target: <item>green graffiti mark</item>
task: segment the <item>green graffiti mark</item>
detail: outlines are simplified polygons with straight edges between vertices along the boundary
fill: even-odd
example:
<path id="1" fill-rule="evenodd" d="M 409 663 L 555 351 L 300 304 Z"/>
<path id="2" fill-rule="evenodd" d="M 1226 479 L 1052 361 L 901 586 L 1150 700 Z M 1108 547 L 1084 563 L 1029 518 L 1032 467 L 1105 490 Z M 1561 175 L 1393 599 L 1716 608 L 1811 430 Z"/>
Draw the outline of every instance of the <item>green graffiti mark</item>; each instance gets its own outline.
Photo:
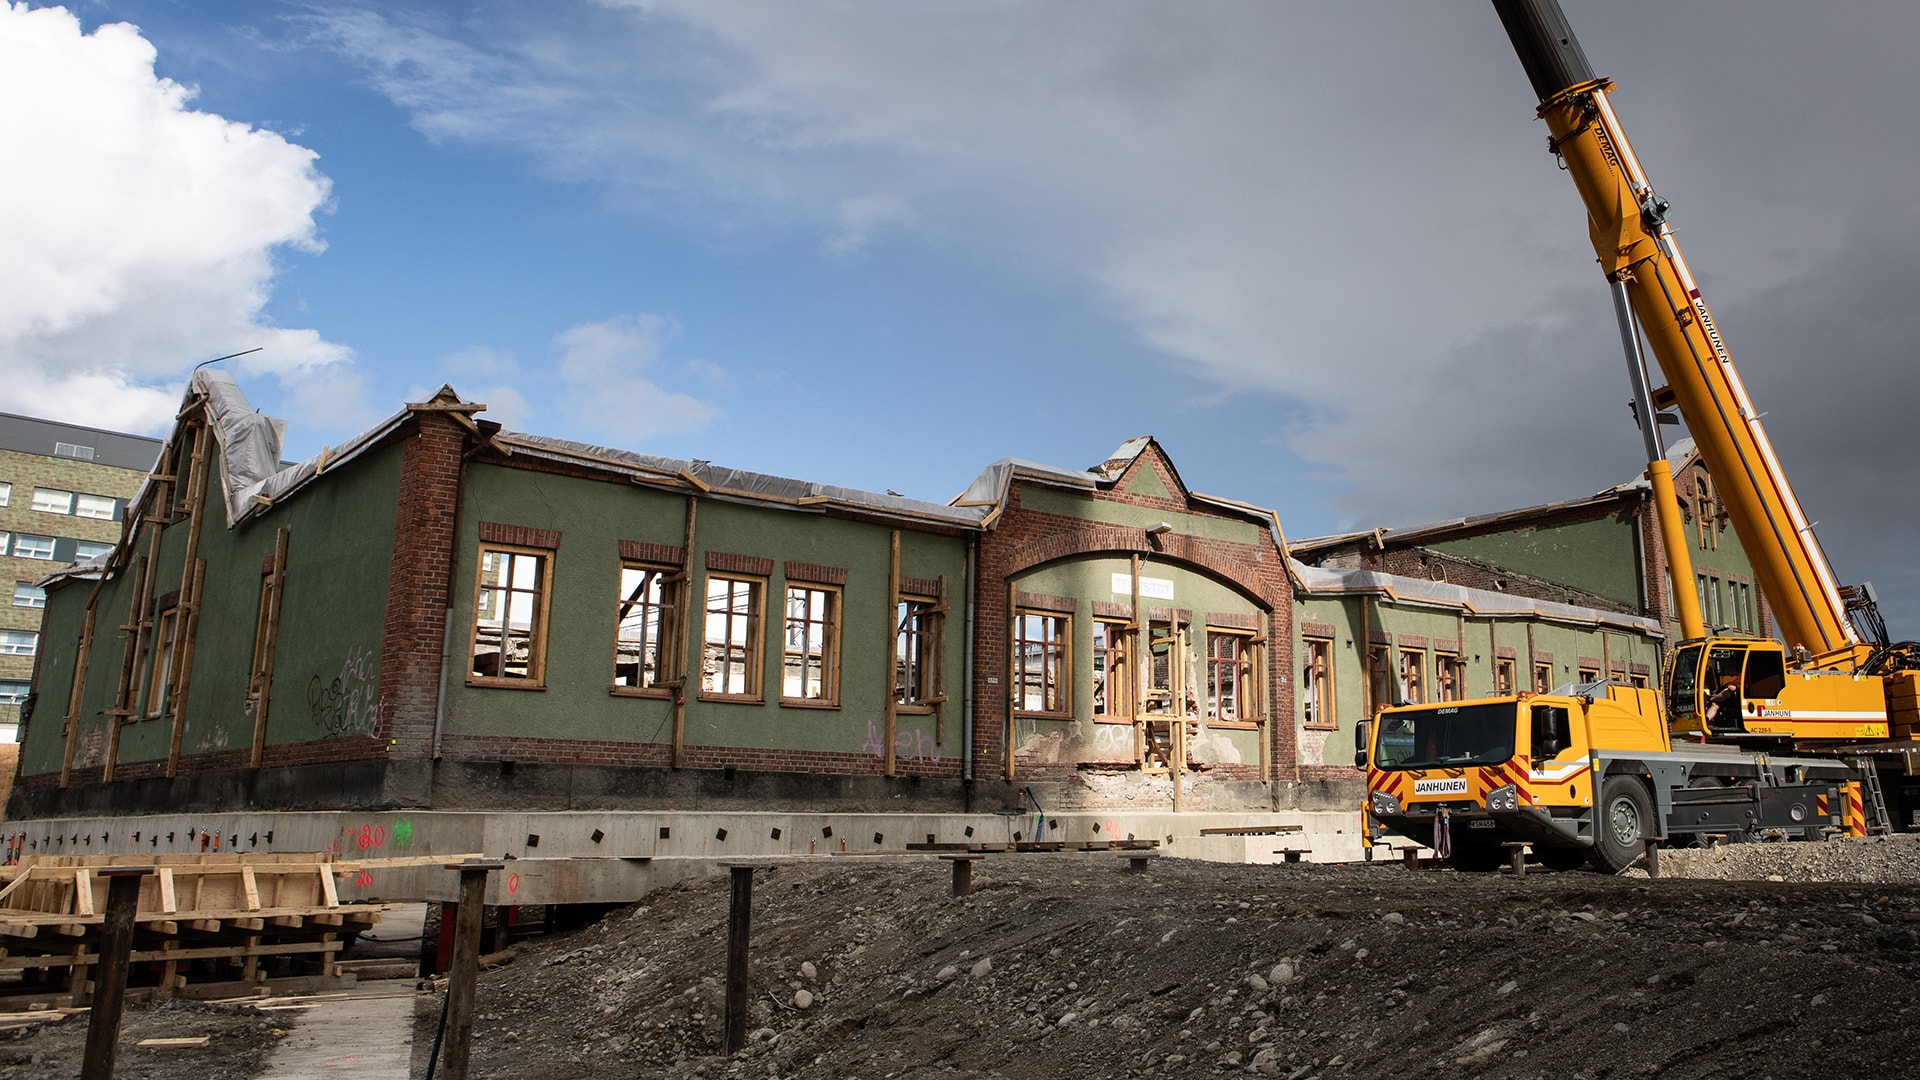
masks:
<path id="1" fill-rule="evenodd" d="M 408 819 L 396 819 L 393 823 L 391 835 L 396 846 L 406 846 L 410 844 L 413 838 L 413 825 Z"/>

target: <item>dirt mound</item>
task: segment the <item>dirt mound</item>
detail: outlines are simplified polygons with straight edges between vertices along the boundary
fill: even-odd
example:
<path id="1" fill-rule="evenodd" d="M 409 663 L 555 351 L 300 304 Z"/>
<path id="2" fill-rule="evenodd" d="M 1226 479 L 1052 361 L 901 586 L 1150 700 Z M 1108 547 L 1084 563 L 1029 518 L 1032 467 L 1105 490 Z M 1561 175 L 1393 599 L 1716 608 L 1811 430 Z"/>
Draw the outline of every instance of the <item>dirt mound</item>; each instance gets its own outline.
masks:
<path id="1" fill-rule="evenodd" d="M 719 1057 L 727 886 L 724 876 L 681 884 L 565 938 L 530 942 L 514 964 L 482 975 L 473 1075 L 846 1077 L 1202 1075 L 1526 1077 L 1896 1075 L 1911 1069 L 1912 987 L 1920 968 L 1920 876 L 1911 873 L 1920 841 L 1902 839 L 1806 846 L 1839 861 L 1908 868 L 1901 884 L 1769 881 L 1778 844 L 1663 857 L 1663 873 L 1748 858 L 1762 865 L 1744 881 L 1600 876 L 1589 872 L 1471 875 L 1375 865 L 1250 867 L 1158 859 L 1146 875 L 1126 873 L 1124 860 L 1102 855 L 1007 855 L 977 864 L 973 898 L 949 898 L 946 864 L 928 860 L 824 859 L 758 871 L 754 903 L 752 1048 L 732 1061 Z M 1828 870 L 1849 882 L 1891 871 Z M 1792 873 L 1816 874 L 1824 864 L 1811 854 Z"/>
<path id="2" fill-rule="evenodd" d="M 1794 842 L 1756 843 L 1661 851 L 1660 870 L 1663 875 L 1695 879 L 1920 884 L 1920 834 L 1902 834 L 1816 843 Z"/>

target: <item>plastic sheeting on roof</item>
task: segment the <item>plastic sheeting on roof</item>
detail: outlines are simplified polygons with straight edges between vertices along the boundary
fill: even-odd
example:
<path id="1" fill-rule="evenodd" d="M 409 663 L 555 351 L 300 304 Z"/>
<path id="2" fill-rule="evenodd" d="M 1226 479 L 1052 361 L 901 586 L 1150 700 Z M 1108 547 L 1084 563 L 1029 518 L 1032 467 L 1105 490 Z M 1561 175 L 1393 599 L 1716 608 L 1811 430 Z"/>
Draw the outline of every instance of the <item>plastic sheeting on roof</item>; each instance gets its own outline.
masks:
<path id="1" fill-rule="evenodd" d="M 1521 617 L 1528 616 L 1561 623 L 1608 626 L 1658 638 L 1664 636 L 1662 625 L 1656 619 L 1471 588 L 1448 583 L 1405 577 L 1364 569 L 1329 569 L 1293 562 L 1294 577 L 1309 594 L 1382 594 L 1398 602 L 1460 609 L 1476 615 Z"/>
<path id="2" fill-rule="evenodd" d="M 529 452 L 547 457 L 621 467 L 638 476 L 683 483 L 690 476 L 717 494 L 759 501 L 812 505 L 832 504 L 862 508 L 886 514 L 976 528 L 987 514 L 983 508 L 948 506 L 899 496 L 815 483 L 717 466 L 704 461 L 673 459 L 542 436 L 503 432 L 494 439 L 515 452 Z"/>
<path id="3" fill-rule="evenodd" d="M 263 481 L 281 471 L 279 456 L 286 429 L 286 421 L 263 415 L 252 408 L 231 374 L 220 370 L 202 368 L 193 373 L 189 390 L 206 396 L 209 425 L 219 446 L 223 497 L 230 529 L 247 513 L 252 495 Z"/>
<path id="4" fill-rule="evenodd" d="M 1051 466 L 1016 458 L 1004 458 L 989 465 L 967 488 L 948 505 L 955 507 L 998 507 L 1004 502 L 1012 479 L 1017 473 L 1056 483 L 1062 483 L 1081 488 L 1097 487 L 1097 479 L 1091 472 Z"/>

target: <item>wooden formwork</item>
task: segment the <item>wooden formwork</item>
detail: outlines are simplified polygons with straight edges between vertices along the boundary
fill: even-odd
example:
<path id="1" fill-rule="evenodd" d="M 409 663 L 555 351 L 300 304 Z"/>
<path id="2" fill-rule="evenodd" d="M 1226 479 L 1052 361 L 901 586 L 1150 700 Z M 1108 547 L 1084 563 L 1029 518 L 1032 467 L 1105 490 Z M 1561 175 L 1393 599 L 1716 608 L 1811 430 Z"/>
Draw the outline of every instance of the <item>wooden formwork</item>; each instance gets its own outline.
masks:
<path id="1" fill-rule="evenodd" d="M 110 866 L 150 865 L 154 872 L 141 881 L 129 982 L 150 997 L 193 992 L 244 993 L 273 977 L 344 981 L 335 961 L 346 943 L 380 919 L 380 905 L 339 901 L 335 877 L 408 860 L 340 862 L 325 854 L 248 854 L 32 856 L 0 869 L 0 973 L 18 972 L 14 986 L 0 981 L 0 993 L 44 1001 L 62 999 L 78 1004 L 89 998 L 91 968 L 97 960 L 108 883 L 98 872 Z M 65 971 L 64 985 L 56 985 L 56 972 Z"/>

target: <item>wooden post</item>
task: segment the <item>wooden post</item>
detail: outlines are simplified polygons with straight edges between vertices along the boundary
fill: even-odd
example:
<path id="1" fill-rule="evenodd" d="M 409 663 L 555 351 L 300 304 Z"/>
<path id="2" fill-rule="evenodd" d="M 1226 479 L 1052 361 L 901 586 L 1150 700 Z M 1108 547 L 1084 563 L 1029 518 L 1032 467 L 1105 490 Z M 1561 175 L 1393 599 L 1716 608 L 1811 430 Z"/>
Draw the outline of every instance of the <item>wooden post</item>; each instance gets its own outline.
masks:
<path id="1" fill-rule="evenodd" d="M 890 777 L 896 774 L 897 697 L 897 639 L 894 633 L 887 633 L 886 638 L 886 692 L 884 705 L 883 768 L 884 775 Z M 890 535 L 886 625 L 894 626 L 900 603 L 900 533 L 896 528 Z"/>
<path id="2" fill-rule="evenodd" d="M 1487 623 L 1488 630 L 1489 670 L 1492 677 L 1492 685 L 1496 694 L 1499 690 L 1498 677 L 1498 650 L 1496 626 L 1496 620 L 1489 615 Z M 1517 693 L 1520 689 L 1516 673 L 1515 684 L 1511 689 Z"/>
<path id="3" fill-rule="evenodd" d="M 728 928 L 728 942 L 723 1039 L 723 1054 L 730 1056 L 737 1052 L 746 1044 L 749 996 L 749 948 L 753 866 L 734 865 L 730 867 L 731 891 Z"/>
<path id="4" fill-rule="evenodd" d="M 1543 688 L 1534 685 L 1537 660 L 1535 653 L 1535 624 L 1533 620 L 1529 619 L 1526 625 L 1526 631 L 1527 663 L 1525 669 L 1526 686 L 1529 690 L 1542 691 L 1551 689 L 1551 677 L 1549 681 L 1549 686 Z M 1516 683 L 1520 678 L 1520 674 L 1516 672 Z"/>
<path id="5" fill-rule="evenodd" d="M 1254 662 L 1250 667 L 1250 683 L 1262 683 L 1260 691 L 1264 707 L 1258 711 L 1256 734 L 1259 742 L 1260 768 L 1260 779 L 1263 784 L 1271 780 L 1273 757 L 1272 739 L 1278 728 L 1273 719 L 1276 714 L 1277 696 L 1272 693 L 1274 681 L 1271 669 L 1273 623 L 1270 612 L 1262 611 L 1260 615 L 1260 642 L 1255 645 Z"/>
<path id="6" fill-rule="evenodd" d="M 689 493 L 684 532 L 682 569 L 678 586 L 681 616 L 686 622 L 684 647 L 679 658 L 679 683 L 674 697 L 671 757 L 671 768 L 681 768 L 684 748 L 686 704 L 695 656 L 703 655 L 701 645 L 704 640 L 705 606 L 703 601 L 697 614 L 694 609 L 694 557 L 698 499 L 696 495 Z"/>
<path id="7" fill-rule="evenodd" d="M 1137 768 L 1144 769 L 1147 761 L 1146 750 L 1147 738 L 1145 698 L 1146 671 L 1145 660 L 1151 653 L 1151 634 L 1149 621 L 1143 619 L 1140 603 L 1141 557 L 1136 553 L 1131 556 L 1131 580 L 1130 647 L 1125 660 L 1131 669 L 1129 683 L 1133 700 L 1130 704 L 1134 723 L 1134 747 Z"/>
<path id="8" fill-rule="evenodd" d="M 1011 577 L 1007 582 L 1006 603 L 1006 675 L 1003 695 L 1005 702 L 1004 777 L 1009 783 L 1015 779 L 1015 728 L 1016 694 L 1020 691 L 1017 682 L 1020 659 L 1016 654 L 1018 637 L 1017 584 Z"/>
<path id="9" fill-rule="evenodd" d="M 1186 730 L 1187 721 L 1186 704 L 1186 670 L 1187 650 L 1184 627 L 1180 623 L 1179 609 L 1169 609 L 1169 686 L 1172 699 L 1171 744 L 1174 759 L 1170 764 L 1170 774 L 1173 782 L 1172 793 L 1172 812 L 1181 812 L 1182 791 L 1187 759 Z"/>
<path id="10" fill-rule="evenodd" d="M 126 634 L 121 673 L 116 690 L 114 707 L 108 711 L 108 742 L 101 781 L 111 781 L 116 761 L 122 726 L 133 713 L 133 700 L 138 694 L 138 671 L 145 624 L 144 604 L 151 562 L 149 556 L 143 555 L 135 559 L 127 624 L 121 628 Z"/>
<path id="11" fill-rule="evenodd" d="M 948 699 L 945 662 L 946 650 L 944 628 L 949 607 L 946 576 L 942 574 L 936 578 L 936 612 L 942 632 L 931 640 L 933 673 L 930 685 L 935 689 L 934 710 L 936 729 L 935 747 L 944 747 L 944 718 Z"/>
<path id="12" fill-rule="evenodd" d="M 1371 618 L 1368 598 L 1363 594 L 1358 599 L 1360 616 L 1359 643 L 1359 658 L 1362 680 L 1363 718 L 1371 719 L 1381 706 L 1373 700 Z"/>
<path id="13" fill-rule="evenodd" d="M 69 787 L 77 739 L 77 731 L 96 623 L 98 586 L 88 604 L 87 613 L 80 641 L 64 724 L 64 743 L 60 782 L 61 787 Z"/>
<path id="14" fill-rule="evenodd" d="M 191 668 L 195 654 L 195 642 L 206 567 L 206 559 L 194 559 L 190 587 L 185 596 L 186 612 L 180 617 L 182 624 L 181 633 L 186 644 L 178 650 L 179 666 L 173 673 L 175 687 L 169 698 L 169 707 L 172 713 L 167 770 L 166 774 L 170 779 L 177 776 L 185 730 L 187 701 L 191 685 Z"/>
<path id="15" fill-rule="evenodd" d="M 274 562 L 268 585 L 271 590 L 268 605 L 263 657 L 259 674 L 261 682 L 255 704 L 254 728 L 250 766 L 258 769 L 263 763 L 272 686 L 290 539 L 290 530 L 282 526 L 276 534 Z"/>
<path id="16" fill-rule="evenodd" d="M 111 1080 L 125 995 L 126 976 L 142 879 L 153 871 L 146 866 L 101 867 L 96 873 L 109 880 L 108 893 L 97 965 L 97 985 L 92 1000 L 81 1076 L 83 1080 Z"/>
<path id="17" fill-rule="evenodd" d="M 951 893 L 952 897 L 966 897 L 972 894 L 972 863 L 981 859 L 984 856 L 972 854 L 960 854 L 958 855 L 942 855 L 941 859 L 952 862 Z"/>
<path id="18" fill-rule="evenodd" d="M 1603 681 L 1610 680 L 1612 675 L 1611 656 L 1611 635 L 1603 626 L 1600 631 L 1602 642 L 1602 668 L 1601 677 Z"/>
<path id="19" fill-rule="evenodd" d="M 487 877 L 490 872 L 503 867 L 504 863 L 475 861 L 448 865 L 460 872 L 460 892 L 454 933 L 453 954 L 449 973 L 444 1068 L 441 1073 L 447 1080 L 467 1080 L 480 942 Z"/>

